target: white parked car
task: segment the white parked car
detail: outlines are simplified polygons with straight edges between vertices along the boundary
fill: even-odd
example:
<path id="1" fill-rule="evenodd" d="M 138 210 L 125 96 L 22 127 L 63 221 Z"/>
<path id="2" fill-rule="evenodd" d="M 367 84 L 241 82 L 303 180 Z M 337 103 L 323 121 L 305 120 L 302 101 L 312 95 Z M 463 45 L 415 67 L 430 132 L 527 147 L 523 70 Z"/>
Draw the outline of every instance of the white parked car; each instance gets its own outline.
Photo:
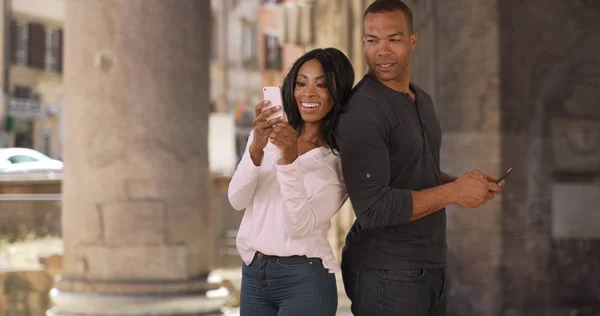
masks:
<path id="1" fill-rule="evenodd" d="M 0 173 L 13 173 L 46 172 L 62 172 L 63 168 L 63 162 L 58 160 L 53 159 L 35 150 L 26 148 L 0 148 Z"/>

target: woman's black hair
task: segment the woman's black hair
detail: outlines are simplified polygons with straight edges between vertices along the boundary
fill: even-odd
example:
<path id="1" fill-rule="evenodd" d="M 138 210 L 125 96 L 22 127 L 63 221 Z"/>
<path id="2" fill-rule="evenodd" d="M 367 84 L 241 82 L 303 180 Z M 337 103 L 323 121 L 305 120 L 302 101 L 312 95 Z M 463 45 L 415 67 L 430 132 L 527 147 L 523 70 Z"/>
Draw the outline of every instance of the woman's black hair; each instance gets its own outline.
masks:
<path id="1" fill-rule="evenodd" d="M 304 63 L 313 59 L 319 62 L 323 69 L 329 94 L 334 103 L 333 108 L 323 119 L 322 135 L 323 139 L 335 155 L 339 150 L 337 144 L 335 135 L 340 114 L 345 107 L 351 92 L 354 82 L 354 71 L 351 63 L 344 53 L 335 48 L 317 48 L 306 53 L 294 62 L 284 79 L 282 88 L 282 92 L 284 108 L 289 124 L 297 130 L 300 135 L 303 132 L 304 122 L 299 111 L 294 94 L 294 91 L 299 70 Z"/>

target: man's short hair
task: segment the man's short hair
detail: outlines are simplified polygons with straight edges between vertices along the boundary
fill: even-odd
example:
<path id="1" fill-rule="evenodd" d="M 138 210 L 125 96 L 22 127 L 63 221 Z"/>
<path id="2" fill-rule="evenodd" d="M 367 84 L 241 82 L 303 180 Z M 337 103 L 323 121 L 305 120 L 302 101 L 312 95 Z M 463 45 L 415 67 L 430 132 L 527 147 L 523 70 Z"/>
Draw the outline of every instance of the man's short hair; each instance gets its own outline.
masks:
<path id="1" fill-rule="evenodd" d="M 412 33 L 413 27 L 413 17 L 411 9 L 401 0 L 376 0 L 368 6 L 363 16 L 363 20 L 365 19 L 367 14 L 372 13 L 381 13 L 388 12 L 399 11 L 403 12 L 406 16 L 409 29 Z"/>

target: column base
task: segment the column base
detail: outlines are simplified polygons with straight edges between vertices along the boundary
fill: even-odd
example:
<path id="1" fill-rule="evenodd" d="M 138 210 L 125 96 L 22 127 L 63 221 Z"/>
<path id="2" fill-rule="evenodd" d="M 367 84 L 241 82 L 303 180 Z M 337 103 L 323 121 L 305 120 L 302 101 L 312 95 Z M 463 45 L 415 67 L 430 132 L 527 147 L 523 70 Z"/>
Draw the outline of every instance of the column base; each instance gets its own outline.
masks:
<path id="1" fill-rule="evenodd" d="M 221 309 L 229 298 L 229 291 L 225 288 L 221 287 L 217 289 L 206 291 L 205 293 L 174 295 L 114 295 L 70 292 L 60 290 L 55 288 L 51 290 L 50 295 L 55 307 L 47 311 L 46 316 L 53 316 L 123 316 L 151 315 L 162 316 L 211 316 L 222 315 Z"/>

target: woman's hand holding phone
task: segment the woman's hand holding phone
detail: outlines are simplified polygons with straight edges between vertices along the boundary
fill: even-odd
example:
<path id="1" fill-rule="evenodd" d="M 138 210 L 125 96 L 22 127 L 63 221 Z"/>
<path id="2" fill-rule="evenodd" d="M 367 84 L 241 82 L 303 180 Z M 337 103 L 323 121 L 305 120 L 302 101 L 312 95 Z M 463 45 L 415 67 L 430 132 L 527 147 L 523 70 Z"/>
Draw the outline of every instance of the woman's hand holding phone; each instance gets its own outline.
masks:
<path id="1" fill-rule="evenodd" d="M 271 142 L 275 145 L 280 149 L 281 156 L 281 160 L 283 164 L 289 164 L 293 163 L 298 156 L 298 134 L 296 130 L 286 121 L 284 121 L 275 125 L 270 137 Z"/>
<path id="2" fill-rule="evenodd" d="M 269 116 L 280 110 L 280 106 L 276 106 L 263 111 L 264 108 L 270 105 L 270 101 L 263 101 L 255 107 L 255 119 L 253 123 L 253 141 L 249 148 L 251 158 L 255 166 L 258 166 L 262 163 L 263 151 L 267 144 L 274 127 L 276 124 L 284 121 L 283 116 L 268 120 Z"/>

